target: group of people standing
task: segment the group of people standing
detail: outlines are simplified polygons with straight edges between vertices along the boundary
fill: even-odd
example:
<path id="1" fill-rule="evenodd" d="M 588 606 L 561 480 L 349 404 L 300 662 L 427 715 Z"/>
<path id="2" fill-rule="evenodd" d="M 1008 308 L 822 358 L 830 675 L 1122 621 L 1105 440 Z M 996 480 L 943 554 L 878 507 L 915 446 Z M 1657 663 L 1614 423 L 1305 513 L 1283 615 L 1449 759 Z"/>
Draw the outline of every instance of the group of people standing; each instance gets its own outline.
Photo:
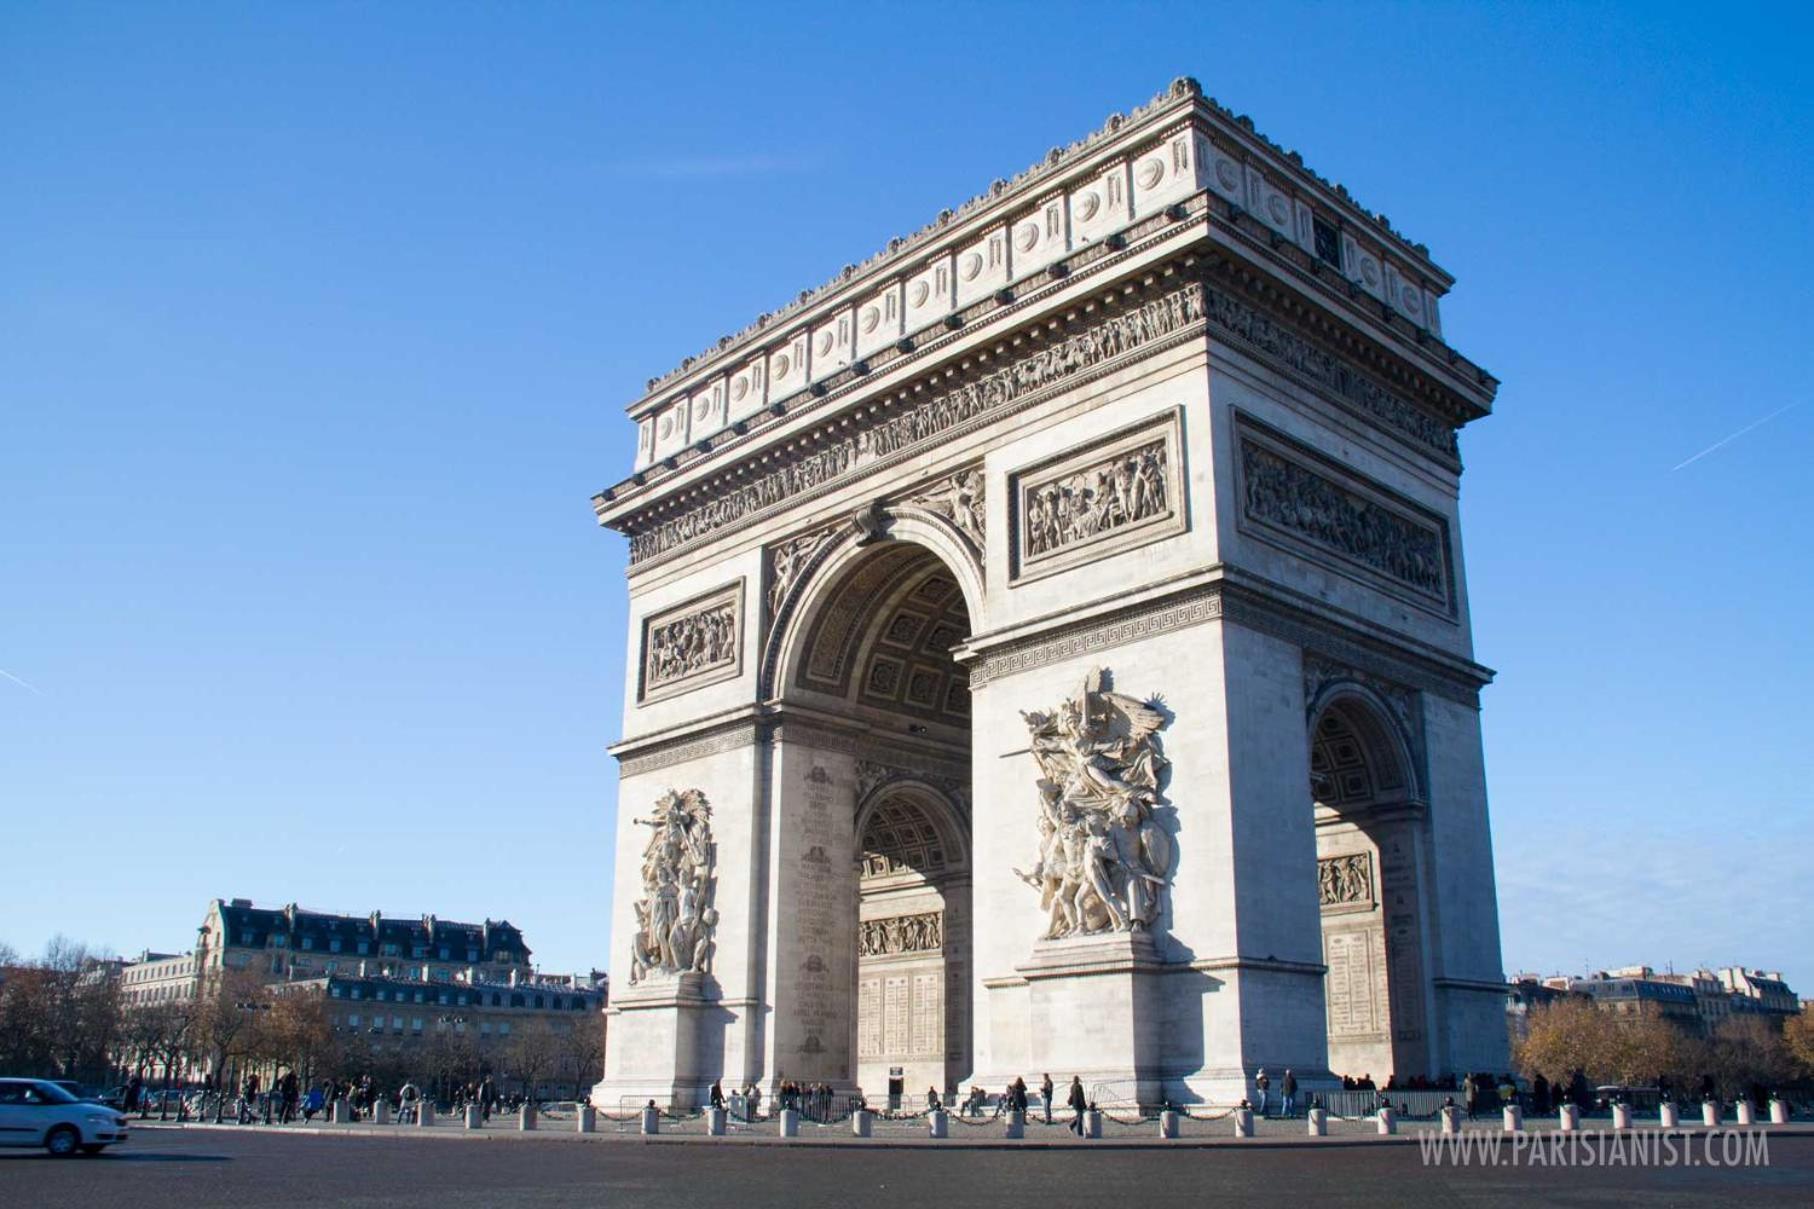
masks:
<path id="1" fill-rule="evenodd" d="M 1291 1068 L 1285 1069 L 1279 1082 L 1275 1101 L 1272 1082 L 1266 1068 L 1261 1066 L 1254 1077 L 1254 1093 L 1250 1103 L 1254 1111 L 1262 1117 L 1270 1115 L 1269 1106 L 1276 1102 L 1279 1109 L 1278 1115 L 1289 1118 L 1295 1115 L 1297 1107 L 1297 1081 Z"/>

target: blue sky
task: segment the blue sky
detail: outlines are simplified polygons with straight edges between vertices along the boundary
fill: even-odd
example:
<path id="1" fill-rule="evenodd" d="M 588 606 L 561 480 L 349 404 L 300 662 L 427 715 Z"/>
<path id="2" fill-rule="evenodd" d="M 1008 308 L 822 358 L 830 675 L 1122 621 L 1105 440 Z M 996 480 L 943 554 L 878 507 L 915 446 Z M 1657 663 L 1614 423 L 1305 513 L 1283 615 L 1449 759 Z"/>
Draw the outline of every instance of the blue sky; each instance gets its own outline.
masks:
<path id="1" fill-rule="evenodd" d="M 587 497 L 628 470 L 633 432 L 620 411 L 647 379 L 1187 73 L 1419 241 L 1460 280 L 1444 311 L 1449 339 L 1504 379 L 1496 416 L 1465 432 L 1464 519 L 1479 657 L 1501 673 L 1484 698 L 1507 969 L 1706 962 L 1775 966 L 1813 995 L 1814 750 L 1805 721 L 1814 597 L 1810 300 L 1811 19 L 1797 7 L 1445 5 L 906 6 L 226 5 L 0 6 L 0 700 L 1 940 L 31 952 L 56 931 L 119 950 L 186 948 L 212 895 L 357 911 L 510 917 L 550 969 L 604 965 L 624 617 L 623 541 L 594 527 Z M 1689 465 L 1682 462 L 1774 411 L 1774 418 Z"/>

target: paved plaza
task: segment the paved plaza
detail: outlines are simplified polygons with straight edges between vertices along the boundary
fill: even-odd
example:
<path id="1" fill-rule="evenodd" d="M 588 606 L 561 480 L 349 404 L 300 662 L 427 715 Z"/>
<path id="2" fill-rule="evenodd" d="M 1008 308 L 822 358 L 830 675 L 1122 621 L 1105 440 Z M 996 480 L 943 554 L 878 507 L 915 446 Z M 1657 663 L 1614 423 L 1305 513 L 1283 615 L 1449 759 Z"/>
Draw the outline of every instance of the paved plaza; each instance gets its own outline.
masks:
<path id="1" fill-rule="evenodd" d="M 194 1209 L 214 1205 L 355 1206 L 636 1206 L 894 1204 L 921 1206 L 999 1205 L 1005 1197 L 1045 1205 L 1102 1204 L 1133 1197 L 1144 1207 L 1202 1205 L 1232 1197 L 1272 1204 L 1446 1205 L 1664 1203 L 1675 1205 L 1806 1204 L 1814 1199 L 1814 1131 L 1772 1131 L 1768 1167 L 1426 1168 L 1416 1142 L 1333 1138 L 1315 1145 L 1290 1142 L 1144 1145 L 1129 1141 L 1056 1147 L 1018 1144 L 825 1147 L 750 1141 L 740 1144 L 677 1140 L 645 1145 L 631 1135 L 520 1135 L 499 1129 L 475 1136 L 452 1130 L 328 1131 L 142 1128 L 123 1150 L 93 1159 L 53 1160 L 30 1151 L 0 1156 L 0 1206 L 134 1205 L 135 1209 Z"/>

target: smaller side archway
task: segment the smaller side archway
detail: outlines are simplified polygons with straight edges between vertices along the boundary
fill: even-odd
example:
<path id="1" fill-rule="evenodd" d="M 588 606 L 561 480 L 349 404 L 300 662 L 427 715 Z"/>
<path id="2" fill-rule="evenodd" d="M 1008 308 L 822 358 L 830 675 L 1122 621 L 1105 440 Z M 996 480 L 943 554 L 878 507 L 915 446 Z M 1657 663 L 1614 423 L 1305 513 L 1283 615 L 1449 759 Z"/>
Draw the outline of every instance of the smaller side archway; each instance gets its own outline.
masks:
<path id="1" fill-rule="evenodd" d="M 948 1097 L 968 1070 L 971 1026 L 970 993 L 971 888 L 966 826 L 961 802 L 939 788 L 913 780 L 896 780 L 873 789 L 858 809 L 859 886 L 855 1032 L 858 1083 L 866 1093 L 896 1109 L 915 1100 L 932 1086 Z"/>
<path id="2" fill-rule="evenodd" d="M 1426 812 L 1411 744 L 1388 707 L 1364 686 L 1338 683 L 1321 694 L 1311 707 L 1309 766 L 1316 829 L 1317 885 L 1321 921 L 1330 1070 L 1341 1076 L 1371 1077 L 1379 1086 L 1437 1074 L 1430 1064 L 1426 889 Z"/>

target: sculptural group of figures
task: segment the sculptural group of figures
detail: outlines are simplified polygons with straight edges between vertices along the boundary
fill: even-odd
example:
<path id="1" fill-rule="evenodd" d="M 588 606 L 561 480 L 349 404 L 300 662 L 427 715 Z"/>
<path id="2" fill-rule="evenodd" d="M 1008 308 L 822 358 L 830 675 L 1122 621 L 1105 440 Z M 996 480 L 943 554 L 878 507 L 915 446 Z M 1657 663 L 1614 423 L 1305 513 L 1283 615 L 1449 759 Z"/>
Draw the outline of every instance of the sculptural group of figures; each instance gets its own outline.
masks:
<path id="1" fill-rule="evenodd" d="M 648 681 L 652 687 L 733 660 L 736 653 L 737 627 L 736 610 L 727 604 L 682 617 L 654 628 L 650 636 L 650 662 Z"/>
<path id="2" fill-rule="evenodd" d="M 699 790 L 670 791 L 659 798 L 649 818 L 636 821 L 653 829 L 642 859 L 642 897 L 634 904 L 637 924 L 632 946 L 629 980 L 633 985 L 653 974 L 674 974 L 687 971 L 709 972 L 717 912 L 710 906 L 715 873 L 715 847 L 711 839 L 708 803 Z"/>
<path id="3" fill-rule="evenodd" d="M 1153 738 L 1169 719 L 1156 704 L 1106 690 L 1101 669 L 1091 671 L 1079 695 L 1051 712 L 1022 713 L 1032 737 L 1031 751 L 1044 774 L 1038 782 L 1040 851 L 1032 871 L 1015 873 L 1041 893 L 1041 907 L 1048 912 L 1047 939 L 1107 932 L 1148 930 L 1160 916 L 1172 861 L 1172 840 L 1153 815 L 1166 762 Z"/>
<path id="4" fill-rule="evenodd" d="M 1030 490 L 1026 502 L 1027 519 L 1026 552 L 1035 556 L 1166 512 L 1167 493 L 1164 442 L 1156 442 Z"/>
<path id="5" fill-rule="evenodd" d="M 938 951 L 942 946 L 942 916 L 938 911 L 909 916 L 898 916 L 862 921 L 859 939 L 859 956 L 867 956 Z"/>
<path id="6" fill-rule="evenodd" d="M 1370 863 L 1366 853 L 1322 859 L 1318 867 L 1319 897 L 1321 905 L 1329 905 L 1369 901 L 1371 897 Z"/>

